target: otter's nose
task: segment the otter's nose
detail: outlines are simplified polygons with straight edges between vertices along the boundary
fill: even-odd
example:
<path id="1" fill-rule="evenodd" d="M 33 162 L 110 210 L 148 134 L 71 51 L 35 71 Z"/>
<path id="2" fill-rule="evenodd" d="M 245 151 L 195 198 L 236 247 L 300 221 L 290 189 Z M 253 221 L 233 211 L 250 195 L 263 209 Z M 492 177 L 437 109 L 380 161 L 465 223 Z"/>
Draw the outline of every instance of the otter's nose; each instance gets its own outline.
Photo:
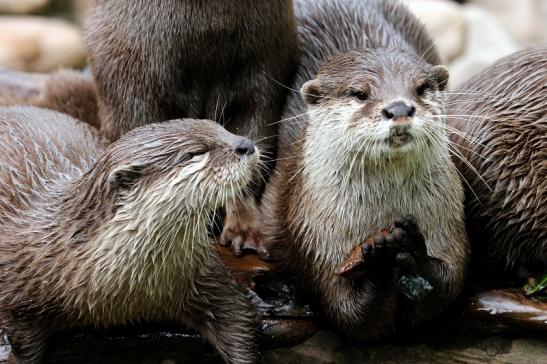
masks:
<path id="1" fill-rule="evenodd" d="M 394 120 L 399 118 L 408 117 L 413 117 L 416 111 L 415 107 L 407 104 L 401 101 L 396 102 L 382 110 L 384 117 L 390 120 Z"/>
<path id="2" fill-rule="evenodd" d="M 237 154 L 242 155 L 249 155 L 249 156 L 255 153 L 255 147 L 252 141 L 246 138 L 243 138 L 235 144 L 235 148 L 234 149 Z"/>

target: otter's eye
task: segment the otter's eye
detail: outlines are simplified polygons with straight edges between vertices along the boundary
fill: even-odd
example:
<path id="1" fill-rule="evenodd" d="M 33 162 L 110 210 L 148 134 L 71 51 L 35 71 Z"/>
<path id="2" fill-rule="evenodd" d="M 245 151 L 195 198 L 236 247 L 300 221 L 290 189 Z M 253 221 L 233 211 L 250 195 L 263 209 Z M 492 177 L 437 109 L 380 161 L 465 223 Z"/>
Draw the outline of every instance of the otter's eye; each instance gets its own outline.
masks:
<path id="1" fill-rule="evenodd" d="M 189 161 L 192 157 L 193 156 L 189 153 L 185 153 L 180 155 L 174 160 L 175 165 L 176 164 L 183 164 Z"/>
<path id="2" fill-rule="evenodd" d="M 360 91 L 350 91 L 350 97 L 356 98 L 357 99 L 361 101 L 365 101 L 368 99 L 368 95 L 366 92 Z"/>
<path id="3" fill-rule="evenodd" d="M 424 96 L 427 90 L 428 91 L 431 87 L 432 86 L 428 83 L 426 82 L 422 84 L 416 89 L 416 92 L 418 96 Z"/>
<path id="4" fill-rule="evenodd" d="M 209 151 L 205 149 L 197 149 L 199 150 L 195 150 L 189 153 L 189 159 L 193 159 L 192 158 L 201 156 L 207 153 Z"/>
<path id="5" fill-rule="evenodd" d="M 192 159 L 192 158 L 197 157 L 206 153 L 207 153 L 207 150 L 203 149 L 204 150 L 195 150 L 193 151 L 180 154 L 175 160 L 175 164 L 182 164 L 186 163 Z"/>

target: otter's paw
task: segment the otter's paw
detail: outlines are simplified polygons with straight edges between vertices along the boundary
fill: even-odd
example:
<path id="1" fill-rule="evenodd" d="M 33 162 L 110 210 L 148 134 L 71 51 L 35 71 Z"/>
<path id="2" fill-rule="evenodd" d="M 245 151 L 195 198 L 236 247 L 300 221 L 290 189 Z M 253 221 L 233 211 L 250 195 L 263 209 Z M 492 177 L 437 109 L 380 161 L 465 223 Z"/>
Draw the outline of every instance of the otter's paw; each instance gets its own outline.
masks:
<path id="1" fill-rule="evenodd" d="M 267 245 L 266 245 L 258 227 L 260 221 L 258 208 L 250 201 L 246 201 L 235 206 L 228 206 L 226 216 L 224 222 L 224 227 L 220 239 L 220 244 L 224 246 L 231 246 L 234 256 L 241 256 L 246 252 L 254 252 L 262 259 L 267 261 L 270 257 L 270 253 Z"/>
<path id="2" fill-rule="evenodd" d="M 424 235 L 422 233 L 414 217 L 410 215 L 408 215 L 403 218 L 397 219 L 394 223 L 394 230 L 400 230 L 399 234 L 402 238 L 399 253 L 408 253 L 412 255 L 416 258 L 421 258 L 427 256 L 427 249 Z"/>
<path id="3" fill-rule="evenodd" d="M 245 251 L 253 251 L 260 255 L 262 242 L 261 234 L 256 230 L 252 228 L 243 226 L 237 222 L 230 224 L 225 223 L 225 227 L 222 233 L 220 243 L 224 246 L 231 246 L 233 254 L 236 256 L 242 256 Z"/>
<path id="4" fill-rule="evenodd" d="M 341 265 L 335 270 L 335 274 L 339 275 L 350 280 L 363 279 L 375 267 L 385 266 L 386 267 L 392 262 L 395 255 L 398 239 L 400 239 L 398 230 L 394 235 L 392 229 L 383 229 L 370 236 L 361 244 L 353 248 L 343 261 Z"/>

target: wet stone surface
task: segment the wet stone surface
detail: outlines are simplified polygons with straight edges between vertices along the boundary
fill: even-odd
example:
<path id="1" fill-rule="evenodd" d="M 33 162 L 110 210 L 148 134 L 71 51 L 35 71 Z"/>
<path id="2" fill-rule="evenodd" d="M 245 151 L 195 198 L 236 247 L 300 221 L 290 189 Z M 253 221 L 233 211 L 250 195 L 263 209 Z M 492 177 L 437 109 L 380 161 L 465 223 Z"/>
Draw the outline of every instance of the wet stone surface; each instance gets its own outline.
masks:
<path id="1" fill-rule="evenodd" d="M 525 363 L 539 364 L 546 362 L 547 354 L 547 333 L 509 334 L 490 336 L 475 335 L 469 332 L 462 332 L 440 329 L 427 333 L 397 338 L 391 341 L 364 344 L 360 345 L 350 344 L 335 334 L 325 331 L 321 331 L 305 343 L 289 349 L 280 349 L 268 352 L 261 361 L 266 364 L 283 363 L 316 364 L 339 363 L 343 364 L 358 363 Z"/>
<path id="2" fill-rule="evenodd" d="M 447 327 L 436 327 L 416 335 L 406 335 L 386 341 L 358 345 L 349 343 L 344 339 L 333 333 L 326 331 L 321 331 L 304 343 L 290 348 L 271 350 L 265 353 L 261 362 L 265 364 L 283 363 L 316 364 L 338 363 L 342 364 L 363 363 L 524 363 L 538 364 L 544 363 L 547 356 L 547 332 L 521 333 L 486 335 L 465 332 Z M 107 362 L 125 364 L 133 363 L 152 364 L 189 363 L 219 363 L 220 359 L 209 346 L 192 337 L 179 334 L 172 334 L 168 336 L 141 335 L 130 340 L 120 340 L 115 338 L 96 340 L 82 340 L 78 337 L 65 339 L 54 347 L 49 363 L 61 363 L 97 364 Z M 6 358 L 0 348 L 0 362 Z"/>

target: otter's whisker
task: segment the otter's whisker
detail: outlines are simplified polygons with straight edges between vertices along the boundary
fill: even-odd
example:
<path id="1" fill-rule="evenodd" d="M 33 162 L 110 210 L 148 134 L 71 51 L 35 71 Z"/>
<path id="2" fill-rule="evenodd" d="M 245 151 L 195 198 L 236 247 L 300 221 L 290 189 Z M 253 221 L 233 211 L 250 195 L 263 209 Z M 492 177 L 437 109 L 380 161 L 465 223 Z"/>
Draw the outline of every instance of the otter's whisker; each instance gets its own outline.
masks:
<path id="1" fill-rule="evenodd" d="M 481 175 L 467 158 L 453 146 L 449 143 L 449 150 L 471 170 L 482 182 L 486 188 L 490 191 L 492 190 L 492 189 Z"/>
<path id="2" fill-rule="evenodd" d="M 308 112 L 307 111 L 297 115 L 293 116 L 282 119 L 276 122 L 274 122 L 270 124 L 268 124 L 268 126 L 272 126 L 272 125 L 284 123 L 291 120 L 298 119 L 308 114 Z M 293 123 L 299 123 L 303 122 L 303 120 L 297 120 Z"/>
<path id="3" fill-rule="evenodd" d="M 425 59 L 428 53 L 433 50 L 434 52 L 436 49 L 436 45 L 459 26 L 459 24 L 455 24 L 448 29 L 439 36 L 423 53 L 420 58 Z"/>
<path id="4" fill-rule="evenodd" d="M 282 87 L 295 93 L 306 95 L 299 90 L 297 90 L 289 86 L 284 84 L 281 82 L 277 80 L 266 72 L 264 71 L 261 72 L 272 81 Z M 320 97 L 328 99 L 330 98 L 322 95 L 316 95 L 308 94 L 309 96 Z"/>

